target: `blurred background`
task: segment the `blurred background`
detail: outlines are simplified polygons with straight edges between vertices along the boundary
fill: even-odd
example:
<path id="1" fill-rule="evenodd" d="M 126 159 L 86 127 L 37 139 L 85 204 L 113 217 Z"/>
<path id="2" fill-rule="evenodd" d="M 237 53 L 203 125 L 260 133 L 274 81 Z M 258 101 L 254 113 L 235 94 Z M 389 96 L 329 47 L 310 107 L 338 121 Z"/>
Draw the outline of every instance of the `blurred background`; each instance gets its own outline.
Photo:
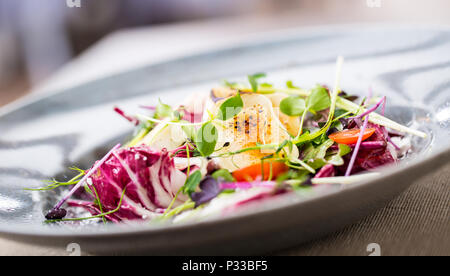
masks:
<path id="1" fill-rule="evenodd" d="M 244 35 L 272 30 L 325 24 L 379 22 L 410 23 L 421 23 L 447 25 L 450 23 L 450 0 L 431 0 L 427 1 L 415 0 L 79 0 L 81 7 L 69 7 L 68 3 L 77 4 L 78 0 L 0 0 L 0 107 L 32 91 L 59 89 L 65 86 L 49 85 L 59 82 L 66 71 L 64 80 L 75 66 L 80 74 L 85 73 L 85 81 L 99 76 L 99 71 L 118 72 L 134 65 L 141 65 L 158 59 L 172 48 L 177 49 L 179 54 L 185 54 L 202 49 L 214 40 L 225 45 L 228 40 L 239 40 Z"/>

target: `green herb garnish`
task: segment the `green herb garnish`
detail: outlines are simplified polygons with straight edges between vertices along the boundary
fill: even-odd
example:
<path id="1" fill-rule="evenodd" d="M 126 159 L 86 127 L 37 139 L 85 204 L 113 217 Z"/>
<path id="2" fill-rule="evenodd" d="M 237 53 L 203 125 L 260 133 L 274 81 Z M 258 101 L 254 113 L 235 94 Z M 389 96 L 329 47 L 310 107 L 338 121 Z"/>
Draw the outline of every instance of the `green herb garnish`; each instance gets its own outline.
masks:
<path id="1" fill-rule="evenodd" d="M 200 154 L 205 157 L 209 156 L 213 153 L 214 153 L 218 138 L 218 131 L 216 127 L 210 122 L 207 122 L 199 129 L 195 138 L 195 143 Z"/>
<path id="2" fill-rule="evenodd" d="M 299 96 L 293 96 L 283 99 L 280 104 L 280 108 L 283 113 L 289 116 L 302 116 L 298 134 L 297 138 L 302 134 L 304 122 L 308 113 L 309 112 L 315 114 L 330 107 L 331 104 L 330 99 L 328 92 L 323 86 L 318 86 L 312 90 L 310 95 L 305 100 Z"/>
<path id="3" fill-rule="evenodd" d="M 338 146 L 339 148 L 337 152 L 336 153 L 326 157 L 327 163 L 331 164 L 335 166 L 343 166 L 344 164 L 344 160 L 342 157 L 350 153 L 353 150 L 348 146 L 343 144 L 339 144 Z"/>
<path id="4" fill-rule="evenodd" d="M 286 87 L 292 89 L 298 89 L 300 88 L 294 85 L 292 80 L 290 80 L 286 82 Z"/>
<path id="5" fill-rule="evenodd" d="M 306 104 L 306 109 L 311 112 L 318 112 L 326 109 L 330 107 L 331 103 L 330 97 L 328 92 L 327 89 L 321 86 L 318 86 L 312 90 L 310 95 L 307 97 Z"/>
<path id="6" fill-rule="evenodd" d="M 217 180 L 220 179 L 222 179 L 229 182 L 233 182 L 237 181 L 235 179 L 229 171 L 225 169 L 220 169 L 213 173 L 211 176 Z"/>
<path id="7" fill-rule="evenodd" d="M 96 190 L 95 186 L 92 185 L 92 189 L 95 195 L 95 204 L 99 207 L 100 213 L 103 213 L 103 206 L 101 202 L 101 200 L 99 196 L 97 191 Z M 102 220 L 105 225 L 107 222 L 106 218 L 104 217 L 106 216 L 102 216 Z M 88 187 L 88 185 L 85 186 Z"/>
<path id="8" fill-rule="evenodd" d="M 243 107 L 243 101 L 239 92 L 237 95 L 228 99 L 222 103 L 219 110 L 218 119 L 225 121 L 235 117 L 236 116 L 242 111 Z"/>
<path id="9" fill-rule="evenodd" d="M 285 114 L 289 116 L 299 116 L 303 114 L 305 112 L 306 108 L 306 104 L 305 100 L 297 96 L 292 96 L 286 98 L 281 101 L 280 106 L 280 110 Z"/>
<path id="10" fill-rule="evenodd" d="M 181 127 L 183 131 L 186 135 L 189 140 L 194 141 L 196 136 L 196 130 L 194 126 L 190 125 L 182 125 Z M 183 122 L 187 123 L 188 122 L 182 121 Z"/>
<path id="11" fill-rule="evenodd" d="M 337 66 L 335 83 L 333 92 L 332 93 L 330 108 L 329 116 L 326 125 L 318 131 L 314 133 L 306 133 L 302 135 L 295 138 L 293 142 L 295 144 L 301 144 L 305 142 L 313 140 L 327 132 L 331 125 L 333 121 L 336 109 L 336 105 L 339 93 L 341 92 L 340 85 L 341 72 L 343 63 L 343 58 L 339 57 L 337 61 Z"/>
<path id="12" fill-rule="evenodd" d="M 70 186 L 78 184 L 79 180 L 85 175 L 85 171 L 81 169 L 74 167 L 70 168 L 70 170 L 73 170 L 78 172 L 80 173 L 68 181 L 66 182 L 60 182 L 55 179 L 51 180 L 46 180 L 43 182 L 49 183 L 51 183 L 50 184 L 44 187 L 35 189 L 28 188 L 23 190 L 32 191 L 49 191 L 64 186 Z"/>
<path id="13" fill-rule="evenodd" d="M 258 73 L 256 74 L 247 76 L 252 89 L 254 93 L 258 92 L 259 87 L 258 80 L 267 76 L 266 75 L 265 73 Z"/>
<path id="14" fill-rule="evenodd" d="M 200 183 L 202 179 L 202 175 L 200 171 L 198 170 L 197 170 L 189 176 L 183 188 L 183 193 L 190 196 L 191 194 L 195 192 Z"/>
<path id="15" fill-rule="evenodd" d="M 162 102 L 159 98 L 159 102 L 156 108 L 155 115 L 153 116 L 157 119 L 160 119 L 170 117 L 172 116 L 174 112 L 171 106 L 163 103 Z"/>

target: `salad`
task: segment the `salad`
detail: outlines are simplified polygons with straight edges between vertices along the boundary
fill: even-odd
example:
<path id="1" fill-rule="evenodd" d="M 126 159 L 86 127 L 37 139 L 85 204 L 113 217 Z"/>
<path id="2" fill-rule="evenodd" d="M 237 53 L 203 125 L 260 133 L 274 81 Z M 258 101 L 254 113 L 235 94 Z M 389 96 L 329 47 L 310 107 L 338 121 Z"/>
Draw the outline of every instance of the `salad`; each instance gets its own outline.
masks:
<path id="1" fill-rule="evenodd" d="M 318 85 L 310 89 L 302 89 L 289 80 L 283 88 L 264 82 L 265 74 L 250 75 L 245 83 L 225 81 L 222 86 L 215 88 L 209 93 L 194 95 L 183 105 L 172 107 L 160 101 L 154 106 L 142 106 L 142 114 L 129 115 L 118 107 L 114 108 L 117 113 L 136 127 L 135 134 L 125 145 L 116 145 L 100 160 L 87 169 L 71 168 L 79 174 L 67 182 L 50 181 L 49 185 L 37 190 L 46 191 L 65 186 L 72 187 L 45 216 L 49 223 L 71 221 L 94 220 L 106 223 L 126 223 L 141 221 L 177 223 L 181 221 L 202 219 L 209 216 L 229 214 L 248 204 L 273 199 L 281 195 L 324 185 L 345 185 L 358 182 L 377 175 L 380 168 L 398 163 L 411 149 L 411 136 L 427 137 L 425 133 L 399 124 L 385 117 L 386 97 L 376 97 L 370 90 L 367 97 L 361 98 L 348 95 L 340 89 L 340 74 L 344 58 L 338 57 L 334 88 Z M 68 208 L 81 208 L 91 214 L 84 217 L 73 217 Z"/>

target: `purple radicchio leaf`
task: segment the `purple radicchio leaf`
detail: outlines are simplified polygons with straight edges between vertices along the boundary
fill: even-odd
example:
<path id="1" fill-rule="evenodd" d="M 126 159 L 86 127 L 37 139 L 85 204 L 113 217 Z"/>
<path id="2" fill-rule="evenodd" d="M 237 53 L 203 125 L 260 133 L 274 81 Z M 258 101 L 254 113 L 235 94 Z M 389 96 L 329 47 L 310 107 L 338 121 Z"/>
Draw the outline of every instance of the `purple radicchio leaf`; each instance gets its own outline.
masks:
<path id="1" fill-rule="evenodd" d="M 127 120 L 136 126 L 140 124 L 140 121 L 135 117 L 131 116 L 127 114 L 121 109 L 118 107 L 114 107 L 114 111 Z"/>
<path id="2" fill-rule="evenodd" d="M 356 144 L 354 149 L 353 150 L 352 156 L 349 163 L 345 176 L 350 176 L 352 172 L 354 166 L 361 146 L 361 144 L 363 140 L 363 135 L 365 131 L 367 128 L 369 121 L 369 116 L 366 116 L 362 127 L 359 136 L 358 141 Z"/>
<path id="3" fill-rule="evenodd" d="M 183 120 L 185 120 L 192 123 L 197 123 L 202 122 L 203 117 L 203 113 L 195 113 L 185 109 L 184 111 L 183 109 L 184 115 Z"/>
<path id="4" fill-rule="evenodd" d="M 316 174 L 315 178 L 322 178 L 331 177 L 335 176 L 335 169 L 333 165 L 331 164 L 327 164 Z"/>
<path id="5" fill-rule="evenodd" d="M 88 180 L 90 176 L 100 168 L 111 156 L 114 152 L 115 151 L 120 148 L 121 144 L 118 144 L 109 151 L 101 160 L 96 163 L 90 171 L 86 173 L 82 179 L 71 189 L 69 193 L 64 196 L 51 210 L 47 213 L 46 218 L 51 217 L 58 217 L 57 219 L 60 219 L 64 217 L 68 213 L 64 211 L 66 210 L 61 209 L 61 207 L 72 195 L 78 191 L 80 187 L 84 184 L 84 182 Z M 63 214 L 64 214 L 64 216 L 60 218 L 58 218 Z"/>
<path id="6" fill-rule="evenodd" d="M 275 188 L 276 186 L 276 182 L 270 181 L 258 182 L 260 181 L 254 181 L 252 182 L 228 182 L 220 183 L 220 189 L 223 190 L 234 190 L 238 189 L 242 190 L 246 190 L 258 187 L 267 188 Z"/>
<path id="7" fill-rule="evenodd" d="M 385 136 L 381 127 L 375 124 L 369 123 L 368 127 L 376 129 L 375 133 L 365 142 L 361 144 L 360 150 L 357 157 L 353 168 L 351 173 L 354 174 L 360 172 L 373 170 L 384 166 L 396 163 L 396 159 L 394 158 L 392 154 L 387 147 L 387 140 Z M 345 173 L 344 169 L 347 169 L 350 162 L 348 154 L 344 159 L 346 163 L 345 165 L 338 168 L 340 174 Z"/>
<path id="8" fill-rule="evenodd" d="M 188 157 L 187 150 L 189 150 L 189 156 L 194 156 L 195 152 L 196 149 L 192 146 L 190 144 L 188 145 L 183 145 L 175 149 L 170 152 L 174 157 L 186 158 Z"/>
<path id="9" fill-rule="evenodd" d="M 173 200 L 177 192 L 184 184 L 186 180 L 186 175 L 175 168 L 174 161 L 166 150 L 158 151 L 153 150 L 145 146 L 126 148 L 119 149 L 95 170 L 90 179 L 98 194 L 99 200 L 102 204 L 103 212 L 109 212 L 116 209 L 119 205 L 120 199 L 123 191 L 126 186 L 126 192 L 120 209 L 116 212 L 106 217 L 114 222 L 132 220 L 146 220 L 151 219 L 157 216 L 157 210 L 167 208 Z M 88 205 L 82 206 L 94 215 L 100 214 L 97 206 Z M 183 201 L 180 195 L 174 206 L 180 205 Z"/>

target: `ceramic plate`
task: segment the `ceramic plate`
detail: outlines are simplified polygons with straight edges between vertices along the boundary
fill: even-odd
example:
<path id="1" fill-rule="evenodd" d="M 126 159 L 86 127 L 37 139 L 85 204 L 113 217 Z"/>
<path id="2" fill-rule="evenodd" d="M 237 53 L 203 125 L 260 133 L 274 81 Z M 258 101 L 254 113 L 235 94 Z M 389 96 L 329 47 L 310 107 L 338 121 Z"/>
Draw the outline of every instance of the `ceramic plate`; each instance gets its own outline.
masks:
<path id="1" fill-rule="evenodd" d="M 338 229 L 354 222 L 387 203 L 418 179 L 450 161 L 450 30 L 443 28 L 375 26 L 353 27 L 346 26 L 295 30 L 252 38 L 252 43 L 153 65 L 56 93 L 44 98 L 28 98 L 0 110 L 0 234 L 8 238 L 46 245 L 63 246 L 77 241 L 85 251 L 114 254 L 125 253 L 174 254 L 258 254 L 292 246 Z M 116 104 L 133 113 L 139 104 L 153 104 L 159 98 L 172 104 L 190 92 L 207 91 L 223 79 L 239 79 L 251 73 L 265 71 L 274 82 L 291 79 L 306 87 L 333 83 L 335 64 L 337 55 L 343 55 L 346 60 L 342 76 L 342 88 L 352 94 L 366 95 L 369 85 L 379 94 L 388 96 L 388 116 L 397 121 L 429 133 L 429 139 L 414 139 L 414 154 L 398 167 L 385 170 L 382 177 L 343 189 L 338 187 L 320 190 L 308 195 L 288 195 L 225 218 L 213 219 L 203 222 L 169 226 L 102 226 L 68 227 L 45 225 L 43 214 L 56 200 L 56 192 L 40 195 L 24 191 L 23 188 L 40 187 L 43 179 L 67 177 L 70 165 L 87 168 L 110 148 L 131 134 L 131 126 L 111 111 Z"/>

